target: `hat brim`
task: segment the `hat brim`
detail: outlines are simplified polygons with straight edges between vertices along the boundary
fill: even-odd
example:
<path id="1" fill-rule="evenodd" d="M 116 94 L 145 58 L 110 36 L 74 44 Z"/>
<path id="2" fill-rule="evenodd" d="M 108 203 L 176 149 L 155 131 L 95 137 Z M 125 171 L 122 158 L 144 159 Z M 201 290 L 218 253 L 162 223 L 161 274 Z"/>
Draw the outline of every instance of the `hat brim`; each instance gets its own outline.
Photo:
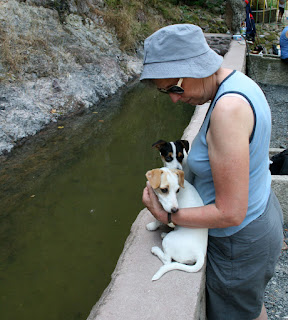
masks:
<path id="1" fill-rule="evenodd" d="M 211 49 L 207 51 L 207 52 L 196 57 L 181 60 L 164 62 L 159 62 L 144 64 L 143 71 L 140 77 L 140 80 L 149 79 L 157 79 L 180 78 L 204 78 L 208 77 L 216 72 L 220 68 L 224 58 Z"/>

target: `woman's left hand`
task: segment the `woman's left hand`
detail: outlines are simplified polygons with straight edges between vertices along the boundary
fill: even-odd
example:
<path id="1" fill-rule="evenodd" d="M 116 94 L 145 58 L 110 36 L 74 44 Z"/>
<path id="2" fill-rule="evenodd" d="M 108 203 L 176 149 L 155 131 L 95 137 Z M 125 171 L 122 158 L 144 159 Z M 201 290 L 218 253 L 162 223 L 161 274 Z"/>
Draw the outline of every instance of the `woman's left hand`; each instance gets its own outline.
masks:
<path id="1" fill-rule="evenodd" d="M 147 182 L 146 186 L 143 191 L 142 200 L 143 203 L 155 218 L 159 221 L 165 224 L 169 223 L 168 222 L 168 218 L 167 213 L 163 208 L 159 201 L 150 184 Z"/>

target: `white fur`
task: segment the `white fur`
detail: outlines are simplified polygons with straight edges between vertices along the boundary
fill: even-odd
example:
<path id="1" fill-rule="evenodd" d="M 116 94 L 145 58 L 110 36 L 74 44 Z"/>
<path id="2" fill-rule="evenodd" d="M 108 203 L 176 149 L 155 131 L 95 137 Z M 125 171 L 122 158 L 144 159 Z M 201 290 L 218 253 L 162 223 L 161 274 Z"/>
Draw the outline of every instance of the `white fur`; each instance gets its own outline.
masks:
<path id="1" fill-rule="evenodd" d="M 164 238 L 162 242 L 163 251 L 158 247 L 153 247 L 151 251 L 161 260 L 164 264 L 153 277 L 152 280 L 157 280 L 165 273 L 172 270 L 180 270 L 188 272 L 196 272 L 200 270 L 204 263 L 207 249 L 208 229 L 206 228 L 189 228 L 178 226 L 176 226 L 174 230 L 168 233 Z M 195 187 L 185 180 L 184 183 L 184 188 L 181 188 L 178 182 L 178 177 L 176 173 L 167 168 L 160 168 L 163 172 L 161 176 L 166 175 L 165 181 L 169 181 L 169 193 L 162 194 L 160 189 L 154 189 L 157 196 L 164 209 L 168 212 L 171 212 L 171 208 L 175 208 L 175 198 L 177 202 L 177 208 L 186 208 L 203 206 L 203 202 L 195 188 Z M 162 224 L 158 221 L 147 224 L 146 228 L 151 231 L 155 230 Z M 172 213 L 172 217 L 178 214 L 177 213 Z M 180 188 L 179 193 L 175 192 Z"/>

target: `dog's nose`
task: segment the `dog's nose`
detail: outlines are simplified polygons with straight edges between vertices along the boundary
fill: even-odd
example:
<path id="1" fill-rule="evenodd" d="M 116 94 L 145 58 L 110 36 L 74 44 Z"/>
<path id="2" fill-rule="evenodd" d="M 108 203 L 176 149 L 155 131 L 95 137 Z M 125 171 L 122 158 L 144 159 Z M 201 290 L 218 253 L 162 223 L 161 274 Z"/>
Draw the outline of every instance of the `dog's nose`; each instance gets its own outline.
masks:
<path id="1" fill-rule="evenodd" d="M 171 213 L 175 213 L 179 210 L 178 209 L 177 207 L 173 207 L 172 209 L 171 207 Z"/>

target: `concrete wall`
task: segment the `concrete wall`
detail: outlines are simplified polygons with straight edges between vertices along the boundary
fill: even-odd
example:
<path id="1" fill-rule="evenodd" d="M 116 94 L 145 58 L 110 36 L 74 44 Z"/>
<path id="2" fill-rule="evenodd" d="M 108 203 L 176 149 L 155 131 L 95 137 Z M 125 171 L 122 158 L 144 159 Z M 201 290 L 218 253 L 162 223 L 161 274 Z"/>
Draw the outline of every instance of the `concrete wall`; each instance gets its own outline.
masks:
<path id="1" fill-rule="evenodd" d="M 154 219 L 147 209 L 143 209 L 140 213 L 132 226 L 130 235 L 127 239 L 122 253 L 112 276 L 111 282 L 96 305 L 92 310 L 88 318 L 90 320 L 94 319 L 101 320 L 154 320 L 197 319 L 205 320 L 204 297 L 205 272 L 200 272 L 192 274 L 182 272 L 170 272 L 157 281 L 152 283 L 151 279 L 162 264 L 158 258 L 151 254 L 151 247 L 156 245 L 161 246 L 160 231 L 150 232 L 145 229 L 145 225 Z"/>
<path id="2" fill-rule="evenodd" d="M 283 63 L 279 57 L 275 55 L 264 55 L 262 56 L 250 54 L 247 60 L 247 75 L 254 80 L 259 83 L 267 84 L 280 85 L 288 85 L 288 64 Z"/>
<path id="3" fill-rule="evenodd" d="M 283 213 L 284 223 L 288 224 L 288 199 L 287 195 L 288 191 L 288 176 L 286 175 L 273 175 L 272 178 L 272 188 L 277 196 L 278 199 L 281 205 Z M 270 158 L 274 155 L 283 151 L 284 151 L 284 149 L 274 148 L 270 148 Z"/>
<path id="4" fill-rule="evenodd" d="M 124 248 L 113 273 L 111 282 L 104 292 L 100 299 L 93 308 L 88 318 L 88 320 L 165 320 L 173 320 L 177 319 L 186 320 L 206 320 L 205 305 L 205 267 L 200 271 L 196 273 L 187 273 L 179 271 L 173 271 L 166 274 L 158 281 L 152 283 L 151 278 L 162 264 L 159 259 L 151 254 L 151 247 L 156 245 L 161 246 L 160 230 L 154 232 L 150 232 L 145 229 L 145 225 L 154 219 L 147 209 L 143 209 L 140 213 L 132 226 L 130 234 L 126 241 Z M 245 72 L 245 64 L 246 66 L 245 56 L 246 46 L 236 41 L 232 41 L 229 50 L 224 59 L 223 66 L 229 68 Z M 202 106 L 197 106 L 196 110 L 188 126 L 185 130 L 182 138 L 191 142 L 197 133 L 201 125 L 209 105 L 208 103 Z M 285 188 L 275 179 L 273 183 L 282 193 Z"/>

